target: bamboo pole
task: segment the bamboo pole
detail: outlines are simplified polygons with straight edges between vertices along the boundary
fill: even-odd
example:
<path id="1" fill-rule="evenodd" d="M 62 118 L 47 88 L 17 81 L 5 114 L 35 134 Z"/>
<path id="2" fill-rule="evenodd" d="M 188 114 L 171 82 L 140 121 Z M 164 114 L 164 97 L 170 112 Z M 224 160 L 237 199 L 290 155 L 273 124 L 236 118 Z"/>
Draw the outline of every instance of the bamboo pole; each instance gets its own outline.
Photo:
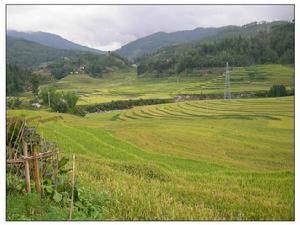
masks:
<path id="1" fill-rule="evenodd" d="M 23 152 L 24 156 L 25 160 L 24 158 L 25 175 L 26 191 L 28 193 L 32 192 L 31 191 L 30 181 L 30 177 L 29 160 L 25 158 L 29 157 L 28 156 L 28 147 L 27 143 L 23 140 Z"/>
<path id="2" fill-rule="evenodd" d="M 70 212 L 69 216 L 69 220 L 72 220 L 73 206 L 74 198 L 74 194 L 75 178 L 75 154 L 73 154 L 73 162 L 72 177 L 72 188 L 71 199 Z"/>
<path id="3" fill-rule="evenodd" d="M 33 154 L 34 160 L 33 158 L 34 166 L 34 175 L 36 190 L 39 193 L 41 193 L 41 189 L 40 176 L 39 172 L 38 151 L 38 145 L 34 144 L 33 147 Z"/>

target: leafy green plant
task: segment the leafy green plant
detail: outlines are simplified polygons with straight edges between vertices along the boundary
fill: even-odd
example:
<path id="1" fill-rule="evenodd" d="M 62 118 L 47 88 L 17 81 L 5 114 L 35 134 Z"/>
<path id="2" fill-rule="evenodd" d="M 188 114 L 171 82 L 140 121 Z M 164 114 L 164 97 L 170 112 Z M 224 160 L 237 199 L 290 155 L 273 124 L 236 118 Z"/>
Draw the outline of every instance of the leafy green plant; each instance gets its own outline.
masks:
<path id="1" fill-rule="evenodd" d="M 109 195 L 105 192 L 101 192 L 95 195 L 95 193 L 92 193 L 87 190 L 83 188 L 81 188 L 77 190 L 77 195 L 75 201 L 75 209 L 79 214 L 79 215 L 83 213 L 84 215 L 93 220 L 98 220 L 102 219 L 102 217 L 105 211 L 105 207 L 108 205 L 111 200 Z"/>
<path id="2" fill-rule="evenodd" d="M 17 192 L 22 193 L 24 191 L 25 185 L 24 179 L 19 178 L 21 177 L 13 173 L 7 173 L 6 176 L 6 190 L 9 192 Z"/>
<path id="3" fill-rule="evenodd" d="M 7 104 L 7 108 L 11 109 L 15 109 L 20 108 L 21 105 L 23 101 L 18 97 L 8 97 L 6 102 Z"/>

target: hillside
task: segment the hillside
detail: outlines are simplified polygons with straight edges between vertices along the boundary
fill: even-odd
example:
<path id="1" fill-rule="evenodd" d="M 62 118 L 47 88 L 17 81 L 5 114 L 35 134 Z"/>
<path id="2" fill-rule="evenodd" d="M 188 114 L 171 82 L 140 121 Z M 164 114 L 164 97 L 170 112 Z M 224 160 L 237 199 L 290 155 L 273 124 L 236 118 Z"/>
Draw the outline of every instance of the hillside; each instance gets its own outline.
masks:
<path id="1" fill-rule="evenodd" d="M 12 30 L 8 30 L 7 32 L 7 36 L 12 37 L 19 38 L 30 41 L 38 43 L 42 45 L 59 49 L 70 50 L 74 50 L 85 51 L 94 53 L 98 53 L 100 54 L 105 52 L 95 49 L 80 45 L 76 43 L 70 41 L 58 35 L 50 33 L 44 32 L 23 32 Z"/>
<path id="2" fill-rule="evenodd" d="M 279 63 L 284 64 L 294 64 L 294 23 L 286 23 L 270 27 L 270 31 L 260 32 L 251 37 L 241 36 L 236 37 L 231 33 L 226 34 L 231 36 L 227 38 L 223 38 L 208 42 L 198 42 L 174 46 L 163 48 L 150 55 L 141 58 L 138 63 L 137 73 L 140 75 L 145 74 L 145 76 L 156 74 L 158 76 L 165 76 L 177 74 L 181 74 L 185 77 L 185 74 L 205 68 L 218 67 L 223 67 L 227 61 L 232 66 L 247 66 L 257 64 Z"/>
<path id="3" fill-rule="evenodd" d="M 127 60 L 113 53 L 107 54 L 98 55 L 98 54 L 83 53 L 79 55 L 74 55 L 70 57 L 66 57 L 62 58 L 47 66 L 47 68 L 50 72 L 56 79 L 60 79 L 70 74 L 74 74 L 85 73 L 91 76 L 95 77 L 102 78 L 105 73 L 116 71 L 121 69 L 125 69 L 129 67 Z"/>
<path id="4" fill-rule="evenodd" d="M 127 60 L 115 54 L 98 54 L 82 51 L 66 50 L 49 47 L 31 41 L 23 40 L 25 39 L 14 38 L 7 36 L 7 64 L 11 64 L 30 69 L 35 69 L 42 65 L 46 68 L 58 79 L 63 77 L 71 72 L 75 72 L 80 70 L 80 66 L 85 66 L 85 72 L 95 75 L 100 74 L 120 68 L 124 68 L 128 66 Z"/>
<path id="5" fill-rule="evenodd" d="M 69 57 L 73 55 L 82 54 L 82 52 L 78 51 L 65 50 L 61 49 L 54 48 L 39 44 L 35 42 L 29 41 L 23 39 L 15 38 L 8 36 L 6 40 L 6 56 L 7 62 L 5 63 L 11 64 L 15 64 L 22 67 L 31 68 L 35 68 L 39 66 L 43 63 L 48 64 L 54 61 L 63 57 Z"/>
<path id="6" fill-rule="evenodd" d="M 288 22 L 282 21 L 277 21 L 275 22 L 269 22 L 271 23 L 263 22 L 259 23 L 255 22 L 241 26 L 226 26 L 217 28 L 217 27 L 202 28 L 200 27 L 193 30 L 178 31 L 170 33 L 162 32 L 158 32 L 131 42 L 121 47 L 120 49 L 116 50 L 116 53 L 128 58 L 129 60 L 133 60 L 143 55 L 152 53 L 159 49 L 163 47 L 196 41 L 209 42 L 213 40 L 220 40 L 225 38 L 242 36 L 245 37 L 250 37 L 256 34 L 261 31 L 268 31 L 272 26 L 280 24 L 284 24 Z"/>
<path id="7" fill-rule="evenodd" d="M 6 74 L 7 77 L 6 82 L 6 87 L 7 95 L 15 95 L 25 91 L 32 89 L 31 85 L 32 79 L 36 79 L 38 83 L 43 82 L 48 82 L 54 79 L 60 79 L 70 74 L 85 73 L 94 77 L 101 77 L 106 73 L 122 69 L 125 69 L 129 67 L 127 60 L 115 54 L 98 54 L 81 51 L 67 50 L 58 49 L 46 46 L 33 42 L 22 39 L 7 37 Z"/>
<path id="8" fill-rule="evenodd" d="M 158 32 L 137 40 L 129 43 L 121 47 L 120 49 L 116 50 L 116 54 L 117 53 L 129 59 L 132 60 L 136 58 L 145 54 L 151 53 L 160 48 L 163 47 L 175 44 L 184 43 L 200 39 L 215 34 L 224 28 L 197 28 L 193 30 L 179 31 L 171 33 L 162 32 Z"/>

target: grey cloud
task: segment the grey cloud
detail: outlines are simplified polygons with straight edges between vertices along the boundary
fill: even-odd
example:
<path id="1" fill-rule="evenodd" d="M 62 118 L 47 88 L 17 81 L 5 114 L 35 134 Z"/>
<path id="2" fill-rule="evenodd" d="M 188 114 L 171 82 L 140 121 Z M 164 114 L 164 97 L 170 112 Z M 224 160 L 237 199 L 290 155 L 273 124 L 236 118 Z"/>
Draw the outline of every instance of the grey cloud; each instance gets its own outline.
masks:
<path id="1" fill-rule="evenodd" d="M 255 21 L 292 20 L 294 17 L 294 7 L 291 5 L 131 5 L 87 5 L 83 6 L 69 5 L 9 5 L 7 8 L 7 25 L 8 29 L 12 29 L 26 31 L 43 31 L 58 34 L 70 40 L 87 46 L 105 50 L 112 50 L 118 48 L 127 43 L 136 39 L 160 31 L 171 32 L 182 30 L 193 29 L 197 27 L 215 27 L 227 25 L 240 25 Z"/>

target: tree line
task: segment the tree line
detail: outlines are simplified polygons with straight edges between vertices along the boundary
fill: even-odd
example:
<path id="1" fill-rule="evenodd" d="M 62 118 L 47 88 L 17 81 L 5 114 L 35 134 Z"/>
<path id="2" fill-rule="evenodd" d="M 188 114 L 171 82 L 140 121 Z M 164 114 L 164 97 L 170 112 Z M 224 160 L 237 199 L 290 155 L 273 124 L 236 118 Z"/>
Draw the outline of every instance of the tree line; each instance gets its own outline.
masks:
<path id="1" fill-rule="evenodd" d="M 121 100 L 113 101 L 105 103 L 101 103 L 88 105 L 82 105 L 77 107 L 78 112 L 82 115 L 84 115 L 88 113 L 92 113 L 99 112 L 115 110 L 129 109 L 135 106 L 150 105 L 160 104 L 164 104 L 174 102 L 174 100 L 172 99 L 130 99 L 128 100 Z"/>

